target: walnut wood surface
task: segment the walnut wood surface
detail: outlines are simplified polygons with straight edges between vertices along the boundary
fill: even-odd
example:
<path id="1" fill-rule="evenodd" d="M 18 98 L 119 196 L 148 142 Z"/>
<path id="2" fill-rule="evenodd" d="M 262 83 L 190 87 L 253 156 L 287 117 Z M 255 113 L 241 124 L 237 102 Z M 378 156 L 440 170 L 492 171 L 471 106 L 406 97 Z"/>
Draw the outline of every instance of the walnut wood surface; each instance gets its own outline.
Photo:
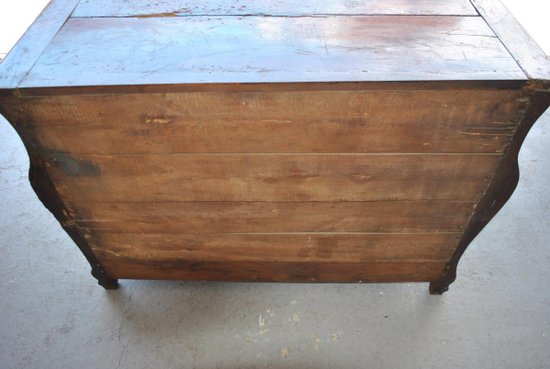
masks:
<path id="1" fill-rule="evenodd" d="M 48 161 L 48 171 L 62 196 L 70 201 L 284 201 L 359 201 L 443 199 L 448 200 L 477 200 L 487 186 L 501 156 L 490 154 L 476 155 L 457 154 L 409 155 L 396 154 L 384 155 L 333 154 L 319 155 L 278 154 L 168 155 L 157 154 L 141 155 L 79 155 L 74 157 L 54 154 Z"/>
<path id="2" fill-rule="evenodd" d="M 293 91 L 174 93 L 167 94 L 50 96 L 33 99 L 26 106 L 28 122 L 41 122 L 33 125 L 36 135 L 44 149 L 71 153 L 108 154 L 149 153 L 270 153 L 309 152 L 344 153 L 396 152 L 407 153 L 436 152 L 459 153 L 464 152 L 501 153 L 509 141 L 515 127 L 511 120 L 521 103 L 518 90 L 403 90 L 381 91 Z"/>
<path id="3" fill-rule="evenodd" d="M 510 197 L 518 180 L 517 153 L 530 127 L 550 104 L 547 60 L 499 3 L 487 0 L 463 1 L 423 1 L 305 2 L 294 4 L 264 0 L 250 3 L 206 1 L 200 5 L 169 1 L 124 3 L 120 1 L 56 1 L 43 13 L 0 68 L 0 109 L 20 134 L 31 157 L 30 181 L 42 202 L 54 214 L 91 263 L 93 275 L 107 288 L 116 287 L 116 278 L 183 279 L 298 282 L 360 282 L 431 281 L 430 292 L 442 293 L 455 278 L 457 264 L 466 247 Z"/>
<path id="4" fill-rule="evenodd" d="M 444 268 L 444 264 L 440 262 L 410 262 L 350 263 L 280 262 L 254 262 L 200 261 L 163 260 L 153 263 L 149 261 L 132 258 L 102 259 L 105 269 L 116 278 L 135 279 L 205 280 L 216 281 L 289 282 L 405 282 L 424 282 L 433 280 L 440 276 Z"/>
<path id="5" fill-rule="evenodd" d="M 11 89 L 0 89 L 0 96 L 4 99 L 14 97 L 34 97 L 88 95 L 104 95 L 113 96 L 123 94 L 129 94 L 135 96 L 142 94 L 161 94 L 191 92 L 212 92 L 217 93 L 222 92 L 226 93 L 233 92 L 293 92 L 300 91 L 304 92 L 353 91 L 422 91 L 426 90 L 441 91 L 458 90 L 462 91 L 493 90 L 512 90 L 521 91 L 530 83 L 526 78 L 516 80 L 441 80 L 419 81 L 372 81 L 350 82 L 300 82 L 278 83 L 185 83 L 163 84 L 132 85 L 118 84 L 114 85 L 35 87 Z"/>
<path id="6" fill-rule="evenodd" d="M 437 200 L 413 201 L 324 202 L 177 202 L 87 202 L 76 200 L 71 205 L 78 209 L 78 217 L 72 218 L 78 226 L 100 232 L 154 233 L 160 230 L 167 234 L 186 232 L 196 234 L 206 230 L 213 233 L 237 233 L 242 232 L 262 233 L 285 232 L 362 232 L 403 233 L 461 232 L 474 210 L 474 203 L 459 201 Z"/>
<path id="7" fill-rule="evenodd" d="M 460 233 L 408 234 L 404 233 L 390 234 L 321 234 L 317 233 L 273 234 L 217 234 L 213 232 L 208 234 L 122 233 L 104 232 L 94 240 L 100 246 L 96 248 L 92 247 L 100 259 L 123 259 L 127 257 L 162 265 L 162 260 L 249 262 L 283 262 L 354 263 L 446 261 L 451 257 L 459 240 Z"/>

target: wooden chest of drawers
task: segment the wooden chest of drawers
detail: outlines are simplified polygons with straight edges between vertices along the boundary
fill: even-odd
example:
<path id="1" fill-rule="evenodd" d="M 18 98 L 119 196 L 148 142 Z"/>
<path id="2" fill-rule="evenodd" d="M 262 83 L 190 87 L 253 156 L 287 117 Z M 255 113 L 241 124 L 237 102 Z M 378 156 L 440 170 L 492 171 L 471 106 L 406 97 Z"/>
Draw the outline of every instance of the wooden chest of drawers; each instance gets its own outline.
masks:
<path id="1" fill-rule="evenodd" d="M 322 1 L 229 0 L 179 1 L 53 0 L 0 66 L 0 109 L 23 139 L 31 160 L 30 181 L 40 200 L 56 217 L 90 262 L 93 274 L 104 288 L 116 288 L 118 278 L 298 282 L 378 282 L 427 281 L 432 293 L 443 293 L 455 277 L 457 264 L 465 248 L 510 197 L 518 181 L 517 153 L 528 130 L 550 104 L 548 60 L 499 2 L 487 0 L 394 0 Z"/>

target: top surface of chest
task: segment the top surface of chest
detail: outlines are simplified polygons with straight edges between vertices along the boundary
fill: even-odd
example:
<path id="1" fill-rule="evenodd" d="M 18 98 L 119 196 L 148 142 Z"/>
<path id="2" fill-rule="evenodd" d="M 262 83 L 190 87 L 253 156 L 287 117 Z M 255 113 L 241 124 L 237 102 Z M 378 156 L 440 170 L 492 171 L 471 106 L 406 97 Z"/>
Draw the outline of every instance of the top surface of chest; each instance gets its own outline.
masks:
<path id="1" fill-rule="evenodd" d="M 331 82 L 344 81 L 521 80 L 527 78 L 517 62 L 491 28 L 468 0 L 438 0 L 370 0 L 321 2 L 310 0 L 298 2 L 267 0 L 250 1 L 226 0 L 211 0 L 196 2 L 168 0 L 155 2 L 144 0 L 129 2 L 118 0 L 57 0 L 58 13 L 67 12 L 65 20 L 50 20 L 51 30 L 44 26 L 29 31 L 36 38 L 42 37 L 41 51 L 26 71 L 10 87 L 29 87 L 209 83 Z"/>

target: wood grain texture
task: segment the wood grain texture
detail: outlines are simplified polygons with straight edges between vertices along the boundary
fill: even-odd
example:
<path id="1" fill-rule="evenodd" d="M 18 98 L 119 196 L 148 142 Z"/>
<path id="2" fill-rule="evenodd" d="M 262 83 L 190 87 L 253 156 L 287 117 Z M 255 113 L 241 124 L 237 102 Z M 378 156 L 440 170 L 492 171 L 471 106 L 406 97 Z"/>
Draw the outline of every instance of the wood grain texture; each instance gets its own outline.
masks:
<path id="1" fill-rule="evenodd" d="M 100 246 L 92 249 L 100 258 L 111 259 L 114 264 L 119 259 L 131 258 L 153 263 L 163 260 L 193 262 L 216 261 L 237 262 L 300 262 L 349 263 L 447 261 L 453 253 L 460 237 L 460 233 L 444 234 L 261 234 L 156 234 L 144 233 L 138 234 L 109 232 L 101 234 L 96 240 Z"/>
<path id="2" fill-rule="evenodd" d="M 137 234 L 161 232 L 166 234 L 175 233 L 200 233 L 206 230 L 213 233 L 324 232 L 462 232 L 464 225 L 474 210 L 474 204 L 467 202 L 440 200 L 424 201 L 321 202 L 144 202 L 123 202 L 89 203 L 76 201 L 71 205 L 78 209 L 78 217 L 73 217 L 73 221 L 80 227 L 98 232 L 124 232 Z"/>
<path id="3" fill-rule="evenodd" d="M 102 258 L 102 263 L 116 278 L 139 279 L 205 280 L 210 281 L 282 282 L 328 282 L 332 283 L 343 282 L 424 282 L 433 280 L 439 276 L 444 268 L 444 264 L 440 262 L 408 263 L 404 262 L 356 263 L 317 263 L 249 262 L 195 262 L 160 260 L 154 263 L 144 260 L 129 258 L 122 259 Z"/>
<path id="4" fill-rule="evenodd" d="M 22 82 L 21 87 L 171 83 L 278 82 L 354 81 L 464 80 L 471 79 L 511 80 L 525 79 L 525 75 L 495 35 L 480 17 L 419 16 L 377 16 L 333 17 L 171 17 L 149 18 L 77 18 L 69 19 Z"/>
<path id="5" fill-rule="evenodd" d="M 86 155 L 73 156 L 59 153 L 50 155 L 48 170 L 61 194 L 69 201 L 169 201 L 358 201 L 439 199 L 476 201 L 487 184 L 498 162 L 500 155 L 360 155 L 354 154 L 328 155 L 273 155 L 269 154 L 213 155 Z"/>
<path id="6" fill-rule="evenodd" d="M 500 0 L 472 0 L 472 2 L 480 13 L 510 52 L 528 77 L 534 79 L 550 80 L 550 58 L 537 44 L 529 35 Z"/>
<path id="7" fill-rule="evenodd" d="M 458 153 L 463 152 L 496 153 L 503 151 L 515 128 L 521 91 L 510 90 L 448 91 L 412 90 L 408 91 L 325 91 L 172 93 L 168 94 L 55 96 L 29 99 L 25 102 L 27 114 L 25 125 L 31 125 L 43 149 L 74 153 L 109 154 L 130 153 L 230 153 L 261 152 L 265 153 L 332 152 L 338 153 L 399 152 L 405 153 L 432 152 Z"/>
<path id="8" fill-rule="evenodd" d="M 82 0 L 74 12 L 73 17 L 110 17 L 143 16 L 147 17 L 158 16 L 228 15 L 238 15 L 242 16 L 251 15 L 290 16 L 332 14 L 346 15 L 367 14 L 430 15 L 477 15 L 476 11 L 467 0 L 417 0 L 413 1 L 401 0 L 366 0 L 356 1 L 336 0 L 325 2 L 313 0 L 305 0 L 298 2 L 287 0 L 257 0 L 253 1 L 235 0 L 227 0 L 186 1 L 162 0 L 153 2 L 149 0 L 135 0 L 131 1 L 117 0 Z"/>
<path id="9" fill-rule="evenodd" d="M 36 61 L 51 40 L 59 30 L 71 13 L 79 0 L 52 0 L 9 53 L 0 63 L 0 88 L 16 88 L 20 82 Z"/>

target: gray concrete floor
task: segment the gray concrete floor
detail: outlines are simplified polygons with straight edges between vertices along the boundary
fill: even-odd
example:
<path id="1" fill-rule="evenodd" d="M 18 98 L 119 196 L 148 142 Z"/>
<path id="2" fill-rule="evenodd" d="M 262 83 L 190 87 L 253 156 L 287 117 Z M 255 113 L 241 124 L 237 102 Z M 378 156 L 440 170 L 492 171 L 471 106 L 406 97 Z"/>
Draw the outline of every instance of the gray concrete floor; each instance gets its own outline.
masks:
<path id="1" fill-rule="evenodd" d="M 549 111 L 531 130 L 520 155 L 521 178 L 519 186 L 509 202 L 472 244 L 460 263 L 458 279 L 444 296 L 428 296 L 426 284 L 381 284 L 339 285 L 198 283 L 123 281 L 120 290 L 107 292 L 96 284 L 82 255 L 52 216 L 41 204 L 31 189 L 27 179 L 28 158 L 16 132 L 0 117 L 0 368 L 258 368 L 461 368 L 550 368 L 550 216 L 550 115 Z"/>

